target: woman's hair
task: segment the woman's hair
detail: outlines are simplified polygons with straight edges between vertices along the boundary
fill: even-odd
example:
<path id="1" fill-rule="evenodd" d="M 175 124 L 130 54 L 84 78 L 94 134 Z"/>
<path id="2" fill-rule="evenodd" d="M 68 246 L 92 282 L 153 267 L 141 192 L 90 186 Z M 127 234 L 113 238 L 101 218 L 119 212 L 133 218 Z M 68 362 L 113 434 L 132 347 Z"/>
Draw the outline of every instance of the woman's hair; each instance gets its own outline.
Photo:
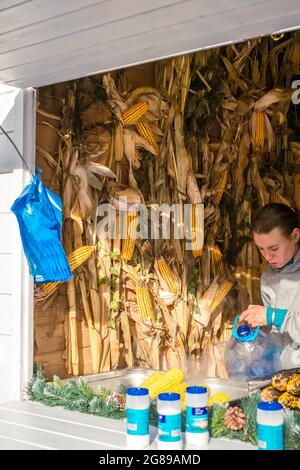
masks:
<path id="1" fill-rule="evenodd" d="M 296 227 L 300 227 L 300 220 L 299 213 L 293 209 L 284 204 L 278 203 L 270 203 L 262 207 L 259 211 L 253 224 L 253 232 L 260 234 L 264 233 L 265 234 L 270 232 L 275 228 L 279 228 L 284 236 L 288 237 Z"/>

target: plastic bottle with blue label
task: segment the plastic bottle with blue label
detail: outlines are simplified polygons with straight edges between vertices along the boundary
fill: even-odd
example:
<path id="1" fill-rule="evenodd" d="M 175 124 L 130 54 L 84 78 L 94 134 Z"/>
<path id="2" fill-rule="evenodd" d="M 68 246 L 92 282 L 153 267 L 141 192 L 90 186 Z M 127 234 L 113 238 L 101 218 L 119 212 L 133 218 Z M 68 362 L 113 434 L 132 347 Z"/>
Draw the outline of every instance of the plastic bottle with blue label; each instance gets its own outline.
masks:
<path id="1" fill-rule="evenodd" d="M 158 395 L 157 405 L 158 421 L 158 438 L 157 447 L 161 450 L 182 450 L 182 416 L 180 395 L 177 393 L 162 393 Z"/>
<path id="2" fill-rule="evenodd" d="M 140 449 L 149 445 L 150 441 L 149 426 L 150 404 L 150 400 L 149 393 L 147 388 L 134 387 L 127 389 L 126 400 L 127 426 L 127 447 L 134 449 Z"/>
<path id="3" fill-rule="evenodd" d="M 257 407 L 257 422 L 258 444 L 258 450 L 283 450 L 284 446 L 284 421 L 283 408 L 281 404 L 276 402 L 260 402 Z"/>
<path id="4" fill-rule="evenodd" d="M 189 447 L 200 447 L 208 444 L 209 440 L 208 421 L 208 391 L 206 387 L 200 386 L 191 386 L 186 388 L 186 430 L 185 434 L 186 440 L 186 445 Z"/>

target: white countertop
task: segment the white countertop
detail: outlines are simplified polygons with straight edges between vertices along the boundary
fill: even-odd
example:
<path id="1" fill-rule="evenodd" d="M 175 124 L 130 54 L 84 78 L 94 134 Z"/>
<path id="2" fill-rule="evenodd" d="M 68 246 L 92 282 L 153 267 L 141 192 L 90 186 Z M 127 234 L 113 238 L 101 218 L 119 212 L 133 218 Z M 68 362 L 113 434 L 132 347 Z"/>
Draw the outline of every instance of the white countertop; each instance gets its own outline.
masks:
<path id="1" fill-rule="evenodd" d="M 17 401 L 6 403 L 0 403 L 0 450 L 41 450 L 45 449 L 62 450 L 126 450 L 126 422 L 85 414 L 56 407 L 52 408 L 36 402 Z M 195 450 L 256 450 L 256 447 L 249 444 L 233 440 L 212 438 L 208 445 Z M 151 428 L 151 443 L 147 449 L 156 450 L 156 428 Z"/>

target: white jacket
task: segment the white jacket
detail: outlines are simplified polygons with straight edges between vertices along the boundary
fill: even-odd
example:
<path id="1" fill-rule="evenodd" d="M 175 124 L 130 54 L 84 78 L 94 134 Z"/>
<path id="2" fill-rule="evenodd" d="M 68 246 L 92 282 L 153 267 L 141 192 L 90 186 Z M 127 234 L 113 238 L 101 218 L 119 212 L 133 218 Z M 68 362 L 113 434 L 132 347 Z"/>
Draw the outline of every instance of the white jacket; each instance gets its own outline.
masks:
<path id="1" fill-rule="evenodd" d="M 282 368 L 287 369 L 300 366 L 300 248 L 294 258 L 286 265 L 280 269 L 275 269 L 267 265 L 261 277 L 261 295 L 264 306 L 274 309 L 272 332 L 281 333 L 281 346 L 283 349 L 280 359 Z M 285 309 L 286 312 L 282 311 L 279 313 L 278 309 Z"/>

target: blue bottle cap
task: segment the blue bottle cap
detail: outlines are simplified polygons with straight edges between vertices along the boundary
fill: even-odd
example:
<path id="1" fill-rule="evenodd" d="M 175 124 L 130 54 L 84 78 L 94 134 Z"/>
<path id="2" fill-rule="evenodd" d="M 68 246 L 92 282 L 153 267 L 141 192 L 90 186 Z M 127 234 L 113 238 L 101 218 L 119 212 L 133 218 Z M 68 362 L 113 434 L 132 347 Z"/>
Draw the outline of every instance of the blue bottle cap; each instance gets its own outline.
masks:
<path id="1" fill-rule="evenodd" d="M 247 325 L 242 325 L 238 327 L 238 324 L 240 316 L 239 314 L 235 319 L 234 322 L 232 329 L 232 336 L 237 340 L 241 342 L 248 342 L 255 341 L 258 335 L 260 328 L 259 326 L 254 329 L 251 328 Z"/>
<path id="2" fill-rule="evenodd" d="M 201 386 L 190 386 L 186 388 L 186 393 L 195 394 L 204 394 L 208 392 L 207 387 Z"/>
<path id="3" fill-rule="evenodd" d="M 257 409 L 265 411 L 275 411 L 282 410 L 283 408 L 281 404 L 277 402 L 261 402 L 257 404 Z"/>
<path id="4" fill-rule="evenodd" d="M 176 393 L 162 393 L 158 395 L 158 399 L 162 401 L 175 401 L 180 400 L 180 394 Z"/>
<path id="5" fill-rule="evenodd" d="M 251 328 L 247 325 L 241 325 L 241 326 L 237 328 L 237 335 L 241 338 L 248 338 L 251 334 Z"/>
<path id="6" fill-rule="evenodd" d="M 149 392 L 147 388 L 137 387 L 127 388 L 127 395 L 134 396 L 144 396 L 148 395 Z"/>

